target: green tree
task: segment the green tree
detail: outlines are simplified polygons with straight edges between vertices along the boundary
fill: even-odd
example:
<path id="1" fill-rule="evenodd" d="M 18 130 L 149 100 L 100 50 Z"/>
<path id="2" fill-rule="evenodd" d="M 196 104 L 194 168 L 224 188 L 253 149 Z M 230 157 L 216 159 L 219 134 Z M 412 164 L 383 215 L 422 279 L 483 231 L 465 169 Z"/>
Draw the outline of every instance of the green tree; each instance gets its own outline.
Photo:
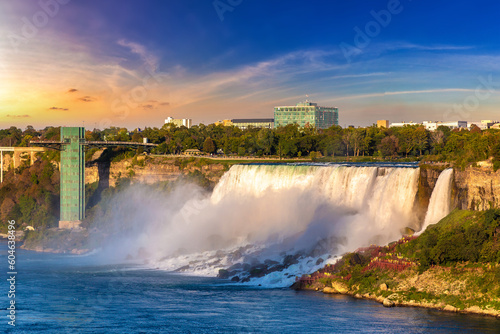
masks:
<path id="1" fill-rule="evenodd" d="M 210 137 L 207 137 L 204 142 L 203 145 L 203 151 L 207 153 L 214 153 L 215 151 L 215 145 L 213 141 Z"/>
<path id="2" fill-rule="evenodd" d="M 420 151 L 419 152 L 422 156 L 422 152 L 426 150 L 428 147 L 428 141 L 429 143 L 428 135 L 428 131 L 423 127 L 419 127 L 417 128 L 416 128 L 413 134 L 414 139 L 415 143 L 415 148 Z"/>
<path id="3" fill-rule="evenodd" d="M 399 149 L 399 140 L 396 136 L 392 135 L 383 139 L 382 140 L 378 147 L 381 152 L 383 156 L 388 157 L 386 156 L 393 157 L 397 156 L 397 153 Z"/>
<path id="4" fill-rule="evenodd" d="M 404 127 L 400 129 L 398 134 L 399 144 L 400 150 L 405 154 L 406 158 L 410 152 L 411 153 L 417 146 L 417 142 L 415 136 L 415 132 L 416 128 L 413 126 L 404 126 Z"/>

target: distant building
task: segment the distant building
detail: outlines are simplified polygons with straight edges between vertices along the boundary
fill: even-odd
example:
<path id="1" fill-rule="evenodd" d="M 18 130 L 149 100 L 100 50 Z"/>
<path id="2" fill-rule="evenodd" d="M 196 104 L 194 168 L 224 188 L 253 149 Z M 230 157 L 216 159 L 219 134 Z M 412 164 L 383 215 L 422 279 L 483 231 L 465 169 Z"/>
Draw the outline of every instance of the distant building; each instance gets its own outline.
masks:
<path id="1" fill-rule="evenodd" d="M 289 124 L 297 124 L 301 127 L 311 126 L 320 129 L 325 129 L 338 124 L 338 108 L 334 107 L 323 107 L 316 105 L 318 104 L 307 101 L 299 103 L 295 106 L 279 106 L 274 108 L 274 121 L 275 127 L 285 126 Z"/>
<path id="2" fill-rule="evenodd" d="M 389 128 L 389 120 L 377 120 L 377 128 Z"/>
<path id="3" fill-rule="evenodd" d="M 398 123 L 392 123 L 391 122 L 390 127 L 402 127 L 406 126 L 423 125 L 420 123 L 416 123 L 412 121 L 408 122 L 403 122 L 405 121 Z"/>
<path id="4" fill-rule="evenodd" d="M 167 117 L 169 118 L 165 119 L 165 124 L 173 124 L 179 127 L 184 126 L 188 128 L 190 128 L 192 125 L 192 119 L 175 119 L 171 117 Z"/>
<path id="5" fill-rule="evenodd" d="M 431 131 L 435 131 L 438 127 L 443 126 L 447 127 L 451 129 L 463 128 L 467 128 L 467 121 L 453 121 L 449 122 L 435 121 L 425 121 L 422 123 L 427 130 Z"/>
<path id="6" fill-rule="evenodd" d="M 231 124 L 241 129 L 248 129 L 249 127 L 260 128 L 264 128 L 273 129 L 274 127 L 274 119 L 270 118 L 263 118 L 261 119 L 233 119 L 231 120 Z"/>
<path id="7" fill-rule="evenodd" d="M 472 125 L 476 125 L 479 129 L 484 130 L 491 129 L 494 124 L 498 123 L 497 121 L 489 120 L 482 120 L 479 122 L 468 122 L 467 128 L 471 129 Z"/>
<path id="8" fill-rule="evenodd" d="M 194 156 L 201 155 L 204 153 L 202 152 L 198 149 L 188 149 L 184 151 L 184 155 Z"/>
<path id="9" fill-rule="evenodd" d="M 231 120 L 221 120 L 223 121 L 218 121 L 214 123 L 217 127 L 219 125 L 226 126 L 233 126 L 233 124 Z"/>

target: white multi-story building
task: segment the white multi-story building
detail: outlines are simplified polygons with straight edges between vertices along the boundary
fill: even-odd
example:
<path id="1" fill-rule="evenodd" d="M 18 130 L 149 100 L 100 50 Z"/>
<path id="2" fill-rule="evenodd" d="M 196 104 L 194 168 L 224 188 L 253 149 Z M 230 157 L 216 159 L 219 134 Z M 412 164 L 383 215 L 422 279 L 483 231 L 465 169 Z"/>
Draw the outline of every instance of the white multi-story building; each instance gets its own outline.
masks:
<path id="1" fill-rule="evenodd" d="M 443 126 L 447 127 L 451 129 L 462 128 L 467 128 L 467 121 L 451 121 L 447 122 L 439 121 L 425 121 L 422 123 L 427 130 L 431 131 L 435 131 L 438 127 Z"/>
<path id="2" fill-rule="evenodd" d="M 391 123 L 389 127 L 401 127 L 408 126 L 423 125 L 427 130 L 431 131 L 435 131 L 438 127 L 443 126 L 447 127 L 451 129 L 462 128 L 467 128 L 467 121 L 451 121 L 447 122 L 439 121 L 423 121 L 422 123 L 418 123 L 414 122 L 410 121 L 412 122 Z"/>
<path id="3" fill-rule="evenodd" d="M 468 122 L 468 127 L 469 129 L 473 126 L 471 125 L 475 125 L 480 128 L 478 129 L 485 130 L 491 128 L 494 124 L 498 123 L 498 121 L 488 120 L 481 120 L 479 123 L 478 121 L 472 122 Z"/>
<path id="4" fill-rule="evenodd" d="M 174 124 L 179 127 L 182 126 L 189 128 L 192 126 L 192 119 L 175 119 L 171 117 L 167 117 L 165 120 L 165 124 L 169 124 L 170 123 Z"/>

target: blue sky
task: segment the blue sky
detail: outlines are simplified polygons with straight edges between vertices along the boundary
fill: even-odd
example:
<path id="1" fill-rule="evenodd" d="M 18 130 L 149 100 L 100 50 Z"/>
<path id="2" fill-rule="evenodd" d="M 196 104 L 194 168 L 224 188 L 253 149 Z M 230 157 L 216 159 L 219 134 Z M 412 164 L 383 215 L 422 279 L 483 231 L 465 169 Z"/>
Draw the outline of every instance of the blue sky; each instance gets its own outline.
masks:
<path id="1" fill-rule="evenodd" d="M 244 0 L 123 1 L 69 0 L 16 1 L 0 0 L 0 127 L 11 126 L 82 125 L 101 128 L 112 125 L 129 127 L 161 126 L 167 116 L 192 118 L 195 123 L 209 123 L 223 119 L 273 116 L 273 106 L 294 104 L 307 98 L 326 106 L 337 106 L 340 111 L 340 125 L 370 125 L 378 119 L 397 121 L 499 119 L 500 83 L 499 3 L 492 1 L 420 1 L 416 0 L 364 1 L 276 1 Z"/>

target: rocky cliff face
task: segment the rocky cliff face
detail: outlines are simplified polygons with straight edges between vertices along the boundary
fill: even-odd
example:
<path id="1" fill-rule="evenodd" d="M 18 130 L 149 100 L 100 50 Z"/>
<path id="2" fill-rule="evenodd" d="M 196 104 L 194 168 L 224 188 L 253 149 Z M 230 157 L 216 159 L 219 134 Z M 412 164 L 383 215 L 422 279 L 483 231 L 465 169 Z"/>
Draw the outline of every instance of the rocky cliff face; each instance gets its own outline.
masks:
<path id="1" fill-rule="evenodd" d="M 128 159 L 118 162 L 91 162 L 86 164 L 85 182 L 88 183 L 100 182 L 101 187 L 115 186 L 118 179 L 128 177 L 134 182 L 148 183 L 149 184 L 166 181 L 173 181 L 181 176 L 197 170 L 201 172 L 212 184 L 216 184 L 227 169 L 223 164 L 204 164 L 199 160 L 195 160 L 181 163 L 173 158 L 151 157 L 142 156 L 135 161 L 132 159 Z"/>
<path id="2" fill-rule="evenodd" d="M 494 172 L 491 166 L 487 165 L 482 166 L 478 164 L 482 167 L 469 167 L 462 171 L 456 167 L 454 170 L 454 179 L 452 191 L 453 208 L 468 210 L 485 210 L 496 207 L 500 207 L 500 171 Z M 430 197 L 440 174 L 448 166 L 440 165 L 422 165 L 421 169 L 419 183 L 419 189 L 417 194 L 416 207 L 419 216 L 424 215 L 429 203 Z"/>
<path id="3" fill-rule="evenodd" d="M 490 167 L 470 167 L 462 171 L 456 169 L 454 175 L 454 182 L 453 195 L 455 207 L 460 209 L 479 210 L 485 210 L 496 207 L 500 207 L 500 170 L 494 172 Z"/>

